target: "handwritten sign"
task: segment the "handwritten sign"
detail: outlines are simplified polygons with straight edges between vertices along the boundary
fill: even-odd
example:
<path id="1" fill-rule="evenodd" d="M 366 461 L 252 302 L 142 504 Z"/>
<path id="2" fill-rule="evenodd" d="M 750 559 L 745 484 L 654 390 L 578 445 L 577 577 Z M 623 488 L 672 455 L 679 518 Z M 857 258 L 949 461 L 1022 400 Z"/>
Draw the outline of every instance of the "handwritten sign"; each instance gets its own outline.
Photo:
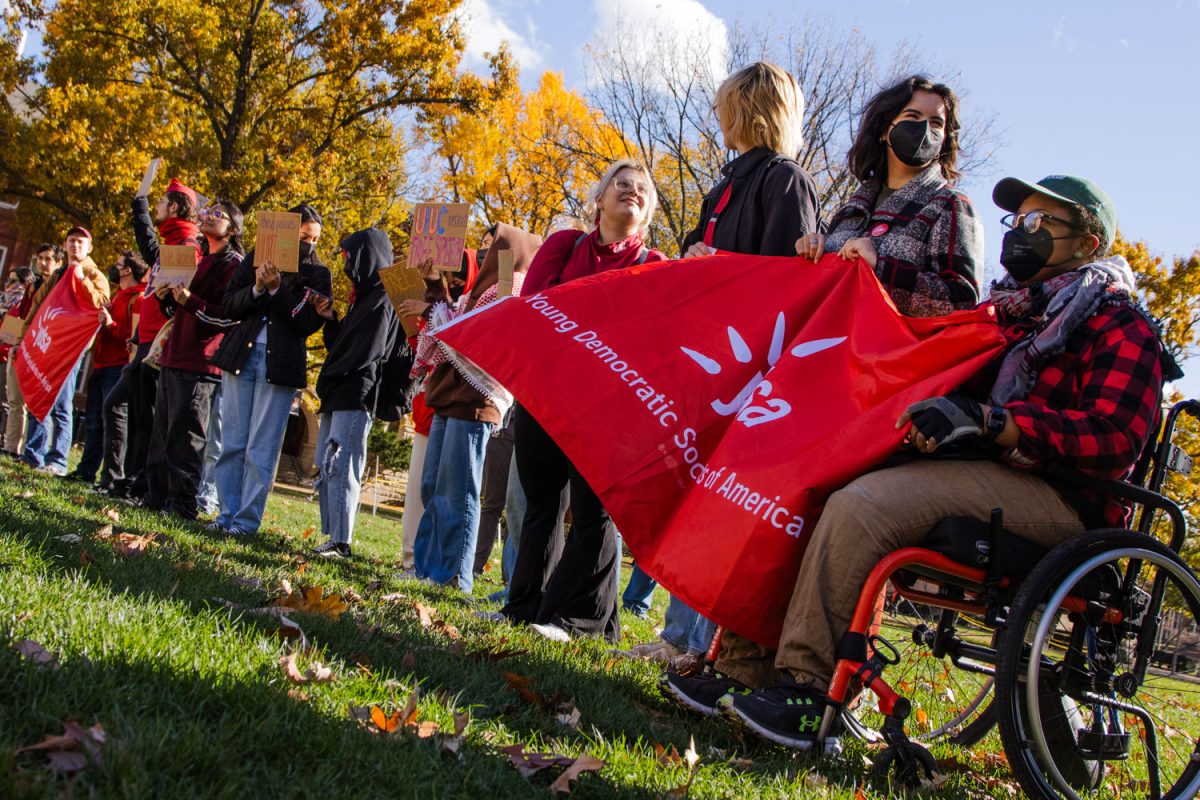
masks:
<path id="1" fill-rule="evenodd" d="M 397 311 L 399 318 L 407 336 L 413 336 L 417 331 L 419 318 L 412 316 L 399 316 L 399 307 L 406 300 L 410 299 L 424 301 L 427 286 L 418 271 L 397 262 L 391 266 L 380 270 L 379 274 L 389 298 Z"/>
<path id="2" fill-rule="evenodd" d="M 15 313 L 7 313 L 0 323 L 0 344 L 9 345 L 16 345 L 19 341 L 24 324 L 24 320 Z"/>
<path id="3" fill-rule="evenodd" d="M 511 248 L 498 251 L 498 262 L 499 276 L 497 286 L 498 297 L 507 297 L 512 295 L 513 287 L 513 274 L 514 270 L 513 255 Z"/>
<path id="4" fill-rule="evenodd" d="M 414 208 L 412 229 L 407 263 L 409 267 L 417 267 L 428 260 L 440 271 L 453 272 L 460 270 L 469 217 L 469 203 L 421 203 Z"/>
<path id="5" fill-rule="evenodd" d="M 162 159 L 161 157 L 156 157 L 151 160 L 144 174 L 139 188 L 135 197 L 148 197 L 148 196 Z"/>
<path id="6" fill-rule="evenodd" d="M 196 248 L 190 245 L 161 245 L 159 249 L 159 266 L 153 278 L 154 289 L 164 286 L 189 286 L 196 269 Z"/>
<path id="7" fill-rule="evenodd" d="M 263 211 L 257 214 L 258 225 L 256 237 L 254 258 L 256 266 L 271 262 L 281 272 L 298 272 L 300 227 L 302 222 L 300 213 Z"/>

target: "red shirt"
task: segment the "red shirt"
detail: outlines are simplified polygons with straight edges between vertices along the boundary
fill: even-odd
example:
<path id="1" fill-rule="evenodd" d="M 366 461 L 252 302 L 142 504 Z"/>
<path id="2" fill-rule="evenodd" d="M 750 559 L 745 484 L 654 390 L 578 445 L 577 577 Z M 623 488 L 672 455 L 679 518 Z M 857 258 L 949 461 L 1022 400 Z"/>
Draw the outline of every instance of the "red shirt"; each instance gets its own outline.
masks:
<path id="1" fill-rule="evenodd" d="M 98 369 L 125 365 L 129 360 L 129 354 L 126 346 L 132 334 L 133 315 L 138 314 L 146 284 L 143 282 L 131 287 L 120 289 L 110 302 L 110 315 L 113 323 L 101 329 L 96 341 L 94 356 L 94 367 Z"/>
<path id="2" fill-rule="evenodd" d="M 607 244 L 600 244 L 598 229 L 586 234 L 576 230 L 564 230 L 551 235 L 536 253 L 524 281 L 520 296 L 533 295 L 543 290 L 572 280 L 615 269 L 621 269 L 636 265 L 640 260 L 645 263 L 668 260 L 660 251 L 645 248 L 640 235 L 636 234 L 625 239 Z"/>

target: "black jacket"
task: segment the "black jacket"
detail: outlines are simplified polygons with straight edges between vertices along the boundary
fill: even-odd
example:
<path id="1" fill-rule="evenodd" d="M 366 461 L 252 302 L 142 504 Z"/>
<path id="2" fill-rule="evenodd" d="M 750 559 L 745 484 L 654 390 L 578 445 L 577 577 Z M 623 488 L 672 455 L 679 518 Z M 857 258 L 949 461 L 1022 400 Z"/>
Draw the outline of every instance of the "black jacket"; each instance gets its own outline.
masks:
<path id="1" fill-rule="evenodd" d="M 332 294 L 331 274 L 314 253 L 299 264 L 298 273 L 282 273 L 280 286 L 273 296 L 265 292 L 260 296 L 254 297 L 255 274 L 254 253 L 252 250 L 235 271 L 225 291 L 223 305 L 225 315 L 240 324 L 228 330 L 212 361 L 215 366 L 236 376 L 243 369 L 263 325 L 267 326 L 266 355 L 267 383 L 301 389 L 307 386 L 307 338 L 322 328 L 323 321 L 311 303 L 306 302 L 304 290 L 309 289 L 328 297 Z"/>
<path id="2" fill-rule="evenodd" d="M 731 180 L 734 186 L 729 201 L 719 216 L 714 230 L 713 245 L 718 250 L 746 254 L 776 256 L 795 256 L 795 241 L 803 235 L 819 231 L 818 199 L 815 185 L 811 177 L 797 162 L 760 146 L 741 155 L 722 168 L 724 177 L 704 199 L 697 227 L 685 238 L 681 249 L 684 253 L 694 243 L 701 242 L 710 217 Z"/>
<path id="3" fill-rule="evenodd" d="M 369 228 L 349 235 L 339 245 L 347 255 L 345 271 L 354 286 L 355 298 L 344 319 L 328 320 L 325 325 L 324 337 L 328 353 L 317 381 L 316 392 L 321 401 L 320 413 L 350 410 L 376 411 L 376 393 L 382 371 L 383 361 L 395 352 L 399 322 L 377 271 L 392 264 L 392 249 L 386 233 L 376 228 Z"/>

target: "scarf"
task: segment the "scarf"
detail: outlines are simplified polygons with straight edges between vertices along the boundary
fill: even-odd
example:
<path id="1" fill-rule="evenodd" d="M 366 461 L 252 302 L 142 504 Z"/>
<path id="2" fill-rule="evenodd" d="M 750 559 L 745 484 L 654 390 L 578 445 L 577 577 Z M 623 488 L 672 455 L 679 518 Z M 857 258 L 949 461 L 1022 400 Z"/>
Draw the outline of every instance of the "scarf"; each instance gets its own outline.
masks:
<path id="1" fill-rule="evenodd" d="M 1019 287 L 1009 274 L 992 286 L 991 299 L 1001 317 L 1014 321 L 1029 319 L 1037 326 L 1009 350 L 1004 357 L 989 398 L 989 404 L 1000 406 L 1027 397 L 1045 365 L 1065 351 L 1069 337 L 1095 313 L 1111 291 L 1133 292 L 1135 282 L 1131 269 L 1123 257 L 1118 255 L 1097 261 L 1029 287 Z"/>

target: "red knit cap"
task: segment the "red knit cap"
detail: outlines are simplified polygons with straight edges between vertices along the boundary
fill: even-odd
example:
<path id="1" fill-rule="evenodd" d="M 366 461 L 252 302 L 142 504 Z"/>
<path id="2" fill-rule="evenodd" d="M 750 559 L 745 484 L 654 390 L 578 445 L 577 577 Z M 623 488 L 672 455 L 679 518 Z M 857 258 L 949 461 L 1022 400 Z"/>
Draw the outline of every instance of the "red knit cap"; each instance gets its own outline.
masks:
<path id="1" fill-rule="evenodd" d="M 167 192 L 178 192 L 183 194 L 189 198 L 192 202 L 193 206 L 198 207 L 197 197 L 195 191 L 181 182 L 177 178 L 173 178 L 167 188 Z"/>

